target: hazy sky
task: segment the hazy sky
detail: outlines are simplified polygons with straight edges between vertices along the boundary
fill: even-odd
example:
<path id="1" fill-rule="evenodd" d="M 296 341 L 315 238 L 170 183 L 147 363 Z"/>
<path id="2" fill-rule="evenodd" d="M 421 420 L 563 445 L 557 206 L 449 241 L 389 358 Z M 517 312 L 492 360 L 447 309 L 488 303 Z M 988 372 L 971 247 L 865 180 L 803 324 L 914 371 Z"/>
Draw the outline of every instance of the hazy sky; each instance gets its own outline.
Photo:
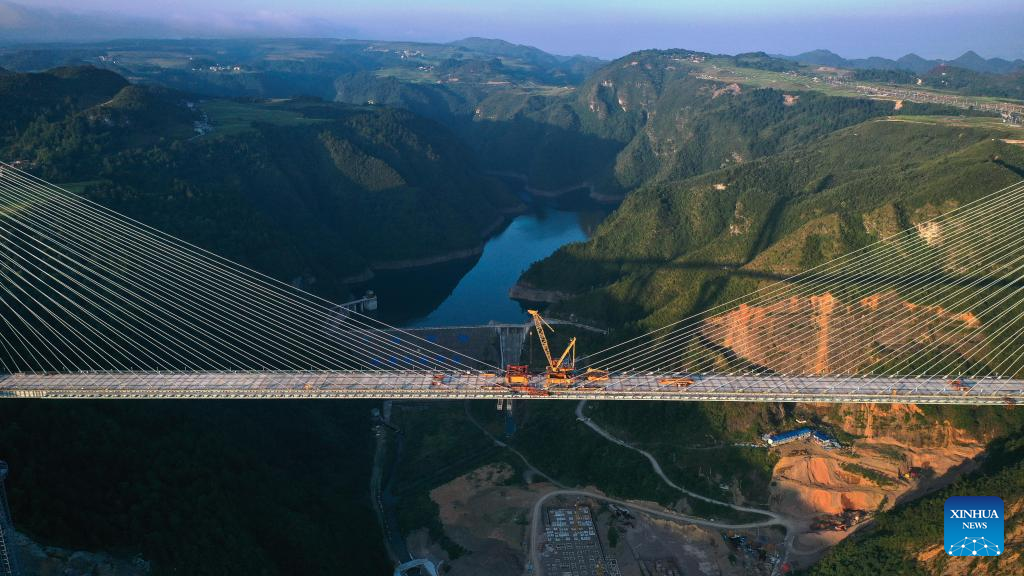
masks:
<path id="1" fill-rule="evenodd" d="M 848 57 L 881 56 L 896 57 L 912 51 L 929 58 L 952 58 L 971 48 L 986 57 L 1024 58 L 1024 0 L 634 0 L 484 1 L 460 0 L 26 0 L 21 5 L 79 14 L 84 30 L 61 29 L 60 34 L 94 36 L 134 33 L 143 36 L 200 36 L 207 37 L 257 35 L 318 36 L 445 41 L 471 36 L 495 37 L 536 46 L 555 53 L 616 57 L 637 49 L 676 47 L 728 53 L 756 50 L 790 54 L 825 47 Z M 12 16 L 0 0 L 0 40 L 6 31 L 31 23 L 26 16 Z M 89 33 L 90 21 L 100 30 Z"/>

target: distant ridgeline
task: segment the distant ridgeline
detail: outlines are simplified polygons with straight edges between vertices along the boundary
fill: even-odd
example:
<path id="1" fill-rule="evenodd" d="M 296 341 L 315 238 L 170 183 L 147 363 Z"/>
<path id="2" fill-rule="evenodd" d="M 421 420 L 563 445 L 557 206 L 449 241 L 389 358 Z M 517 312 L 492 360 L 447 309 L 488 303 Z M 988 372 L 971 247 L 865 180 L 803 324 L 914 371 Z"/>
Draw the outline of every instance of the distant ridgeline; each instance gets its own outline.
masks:
<path id="1" fill-rule="evenodd" d="M 892 102 L 832 97 L 809 91 L 787 93 L 705 80 L 698 77 L 707 55 L 682 50 L 643 51 L 616 60 L 593 74 L 572 93 L 558 96 L 525 96 L 508 93 L 491 95 L 476 106 L 473 123 L 464 131 L 486 167 L 523 172 L 535 187 L 553 189 L 588 183 L 597 197 L 621 198 L 625 193 L 652 182 L 679 179 L 772 154 L 819 139 L 833 131 L 875 117 L 893 114 L 960 114 L 964 112 L 937 106 L 906 103 L 895 110 Z M 761 55 L 739 55 L 728 61 L 759 69 L 788 68 L 795 64 Z"/>
<path id="2" fill-rule="evenodd" d="M 639 320 L 668 305 L 673 313 L 688 309 L 711 294 L 694 288 L 718 277 L 705 270 L 669 270 L 657 297 L 642 296 L 652 265 L 681 258 L 708 263 L 712 268 L 749 266 L 762 251 L 813 219 L 805 209 L 838 215 L 840 244 L 822 243 L 819 233 L 785 257 L 808 263 L 857 245 L 874 232 L 857 223 L 858 211 L 878 209 L 902 194 L 920 195 L 948 172 L 928 166 L 936 157 L 987 160 L 994 171 L 1011 176 L 1020 147 L 987 140 L 985 128 L 955 128 L 939 121 L 871 122 L 884 117 L 965 113 L 941 106 L 828 96 L 818 91 L 786 92 L 701 79 L 698 73 L 709 55 L 682 50 L 641 51 L 592 70 L 593 61 L 555 57 L 524 47 L 473 39 L 456 45 L 336 44 L 337 56 L 313 61 L 351 64 L 350 76 L 336 76 L 336 96 L 375 105 L 340 105 L 311 97 L 277 101 L 216 99 L 150 85 L 132 85 L 112 71 L 89 67 L 61 67 L 45 73 L 0 73 L 0 153 L 39 174 L 150 224 L 222 254 L 333 297 L 344 297 L 346 283 L 369 277 L 375 267 L 413 264 L 472 254 L 522 202 L 484 171 L 520 174 L 538 192 L 586 187 L 595 198 L 612 201 L 637 191 L 589 244 L 569 247 L 524 275 L 524 284 L 576 295 L 574 310 L 612 322 Z M 132 69 L 169 47 L 159 44 L 112 58 L 107 47 L 81 47 L 93 62 Z M 252 62 L 224 67 L 228 60 L 208 61 L 198 56 L 167 69 L 181 75 L 247 75 Z M 756 53 L 733 56 L 727 61 L 750 70 L 790 70 L 797 64 Z M 420 78 L 367 74 L 365 68 L 397 62 Z M 220 47 L 242 59 L 238 43 L 196 43 L 196 53 Z M 637 296 L 608 306 L 613 283 Z M 1003 176 L 987 176 L 958 189 L 980 191 Z M 23 51 L 9 51 L 0 60 L 25 64 Z M 842 205 L 841 197 L 860 189 L 856 207 Z M 578 86 L 538 88 L 555 77 Z M 895 177 L 918 169 L 919 180 Z M 418 110 L 419 114 L 393 109 L 380 103 Z M 510 72 L 513 60 L 531 64 Z M 431 115 L 448 124 L 449 130 L 422 115 Z"/>
<path id="3" fill-rule="evenodd" d="M 759 52 L 725 56 L 682 50 L 639 51 L 611 62 L 580 56 L 556 56 L 534 48 L 490 39 L 470 38 L 446 44 L 320 40 L 280 40 L 272 41 L 216 40 L 113 42 L 64 46 L 19 47 L 0 50 L 0 65 L 18 71 L 39 70 L 70 63 L 87 63 L 191 94 L 222 97 L 289 98 L 300 94 L 354 104 L 403 108 L 446 124 L 472 148 L 480 166 L 488 170 L 521 174 L 535 189 L 554 190 L 586 186 L 600 199 L 615 200 L 654 177 L 679 177 L 700 173 L 740 158 L 745 160 L 819 137 L 830 130 L 886 113 L 913 114 L 951 111 L 908 103 L 896 112 L 889 103 L 825 98 L 815 90 L 789 93 L 788 103 L 802 101 L 798 111 L 783 110 L 783 93 L 699 79 L 708 61 L 742 70 L 813 75 L 813 67 Z M 942 78 L 937 87 L 968 93 L 1011 95 L 1020 89 L 1021 75 L 996 74 L 975 66 Z M 739 149 L 733 143 L 737 138 L 755 144 Z M 967 55 L 951 64 L 974 65 Z"/>
<path id="4" fill-rule="evenodd" d="M 825 49 L 818 49 L 792 56 L 778 56 L 784 59 L 802 63 L 849 69 L 901 70 L 919 73 L 924 73 L 939 67 L 950 67 L 991 74 L 1008 74 L 1024 70 L 1024 59 L 1009 60 L 997 57 L 987 59 L 970 50 L 953 60 L 927 59 L 913 53 L 907 54 L 895 60 L 881 57 L 874 57 L 855 59 L 844 58 L 837 54 Z"/>
<path id="5" fill-rule="evenodd" d="M 523 285 L 563 298 L 551 311 L 610 327 L 615 341 L 659 327 L 920 223 L 921 242 L 941 242 L 941 232 L 922 223 L 938 214 L 1024 178 L 1024 149 L 1018 132 L 962 109 L 831 96 L 818 89 L 776 90 L 700 78 L 711 55 L 682 50 L 644 51 L 607 63 L 585 57 L 562 57 L 498 41 L 472 39 L 450 44 L 307 41 L 161 41 L 5 49 L 0 65 L 23 72 L 82 62 L 41 73 L 0 72 L 0 157 L 112 208 L 230 258 L 334 298 L 344 295 L 347 281 L 367 277 L 377 267 L 473 253 L 522 203 L 488 172 L 513 173 L 543 194 L 584 187 L 597 199 L 624 202 L 589 241 L 565 247 L 525 272 Z M 388 568 L 366 492 L 372 453 L 369 405 L 284 403 L 241 408 L 202 403 L 194 410 L 171 404 L 35 404 L 1 404 L 0 444 L 27 482 L 10 484 L 17 517 L 33 534 L 77 546 L 139 549 L 159 573 L 327 573 L 343 564 L 362 574 Z M 539 467 L 567 484 L 598 484 L 609 493 L 676 501 L 644 463 L 607 455 L 618 448 L 576 423 L 572 407 L 539 402 L 519 433 L 520 446 Z M 594 404 L 597 419 L 650 445 L 669 446 L 666 438 L 748 441 L 787 421 L 782 404 L 640 403 Z M 925 540 L 893 538 L 885 526 L 930 530 L 911 505 L 883 516 L 882 528 L 835 552 L 820 573 L 909 572 Z M 737 479 L 747 495 L 766 501 L 773 463 L 771 454 L 714 447 L 715 470 Z M 980 437 L 1019 429 L 1020 411 L 930 408 L 921 420 L 949 422 Z M 983 478 L 950 490 L 1020 491 L 1019 438 L 996 446 Z M 723 67 L 784 74 L 800 69 L 794 62 L 757 53 L 719 58 Z M 443 432 L 422 437 L 462 449 L 464 409 L 457 406 L 452 417 L 429 417 Z M 864 295 L 864 306 L 917 306 L 890 294 Z M 964 311 L 935 310 L 936 317 L 973 321 Z M 686 485 L 703 486 L 699 467 L 686 471 Z M 743 315 L 721 315 L 707 322 L 743 324 Z M 414 454 L 417 463 L 448 460 Z M 701 463 L 690 455 L 672 461 Z"/>

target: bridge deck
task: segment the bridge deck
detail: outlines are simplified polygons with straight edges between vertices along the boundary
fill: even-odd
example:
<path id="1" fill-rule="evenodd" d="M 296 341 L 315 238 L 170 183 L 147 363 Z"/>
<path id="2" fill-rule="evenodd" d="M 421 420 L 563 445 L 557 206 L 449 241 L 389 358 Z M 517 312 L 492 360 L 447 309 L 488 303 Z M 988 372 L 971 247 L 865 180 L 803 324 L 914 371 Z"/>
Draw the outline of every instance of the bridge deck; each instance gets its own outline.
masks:
<path id="1" fill-rule="evenodd" d="M 229 372 L 161 373 L 119 372 L 110 373 L 38 374 L 21 373 L 0 375 L 0 397 L 72 399 L 200 399 L 316 398 L 473 399 L 564 399 L 633 400 L 897 403 L 960 404 L 1024 404 L 1024 380 L 1000 379 L 979 379 L 967 390 L 955 391 L 944 378 L 873 378 L 829 376 L 723 375 L 691 376 L 695 384 L 685 387 L 661 383 L 667 375 L 615 373 L 606 381 L 589 383 L 584 387 L 552 389 L 550 397 L 514 392 L 501 386 L 502 378 L 478 372 L 445 373 L 445 382 L 437 385 L 435 377 L 438 373 L 418 371 L 312 372 Z M 536 376 L 531 384 L 543 388 L 543 377 Z"/>

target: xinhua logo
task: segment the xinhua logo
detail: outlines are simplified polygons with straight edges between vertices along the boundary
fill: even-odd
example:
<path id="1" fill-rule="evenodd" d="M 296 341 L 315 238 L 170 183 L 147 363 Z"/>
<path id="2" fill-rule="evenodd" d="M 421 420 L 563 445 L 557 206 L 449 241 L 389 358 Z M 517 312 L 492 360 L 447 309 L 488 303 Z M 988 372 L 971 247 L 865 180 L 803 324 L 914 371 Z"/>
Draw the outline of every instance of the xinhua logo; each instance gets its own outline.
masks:
<path id="1" fill-rule="evenodd" d="M 1001 498 L 989 496 L 955 496 L 947 499 L 944 508 L 944 543 L 947 554 L 955 556 L 997 556 L 1002 554 L 1004 543 L 1004 504 Z"/>

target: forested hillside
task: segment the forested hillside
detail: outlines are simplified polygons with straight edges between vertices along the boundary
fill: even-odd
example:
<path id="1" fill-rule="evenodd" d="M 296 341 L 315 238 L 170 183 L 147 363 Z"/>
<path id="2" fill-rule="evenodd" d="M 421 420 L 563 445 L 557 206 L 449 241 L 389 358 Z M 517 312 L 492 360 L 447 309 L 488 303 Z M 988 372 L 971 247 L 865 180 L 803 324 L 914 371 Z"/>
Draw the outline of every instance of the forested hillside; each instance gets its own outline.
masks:
<path id="1" fill-rule="evenodd" d="M 916 73 L 906 70 L 885 70 L 869 69 L 856 71 L 854 77 L 859 80 L 916 86 L 924 86 L 937 89 L 953 91 L 965 94 L 1017 99 L 1024 98 L 1024 69 L 1019 69 L 1003 74 L 994 74 L 951 65 L 942 65 L 921 73 Z"/>
<path id="2" fill-rule="evenodd" d="M 12 472 L 7 487 L 12 516 L 18 529 L 48 545 L 140 555 L 151 563 L 154 575 L 191 575 L 258 574 L 263 575 L 338 574 L 338 566 L 346 566 L 355 574 L 386 574 L 390 570 L 367 490 L 373 450 L 368 402 L 129 402 L 111 401 L 62 403 L 45 401 L 0 402 L 0 446 Z"/>
<path id="3" fill-rule="evenodd" d="M 405 111 L 331 104 L 308 99 L 272 104 L 202 99 L 160 87 L 129 85 L 114 73 L 81 67 L 36 74 L 12 74 L 0 77 L 0 96 L 7 129 L 0 132 L 1 153 L 51 181 L 74 184 L 74 190 L 139 220 L 285 280 L 301 279 L 331 297 L 345 297 L 344 279 L 371 273 L 373 266 L 478 250 L 485 237 L 501 225 L 506 213 L 519 209 L 519 200 L 477 170 L 473 155 L 454 135 L 435 123 Z"/>
<path id="4" fill-rule="evenodd" d="M 676 180 L 759 158 L 812 142 L 838 129 L 885 115 L 959 113 L 947 108 L 907 103 L 896 109 L 891 102 L 832 97 L 809 91 L 786 93 L 700 79 L 700 62 L 709 55 L 683 50 L 662 50 L 633 53 L 610 63 L 591 75 L 572 95 L 546 96 L 491 95 L 478 105 L 467 138 L 480 152 L 481 160 L 487 168 L 525 173 L 531 183 L 543 188 L 557 188 L 589 182 L 597 194 L 615 199 L 642 185 L 654 182 Z M 736 56 L 732 60 L 749 67 L 772 69 L 774 64 L 785 67 L 790 63 L 755 54 Z"/>
<path id="5" fill-rule="evenodd" d="M 222 97 L 286 98 L 303 95 L 334 99 L 337 79 L 360 73 L 392 77 L 415 83 L 448 85 L 458 91 L 476 86 L 478 91 L 502 90 L 516 84 L 527 90 L 539 85 L 575 85 L 605 62 L 593 57 L 553 55 L 530 46 L 517 45 L 497 39 L 467 38 L 448 43 L 287 38 L 258 40 L 242 39 L 120 40 L 79 44 L 0 47 L 0 67 L 22 72 L 87 64 L 104 68 L 124 76 L 184 91 Z"/>
<path id="6" fill-rule="evenodd" d="M 144 222 L 273 275 L 337 299 L 347 296 L 346 277 L 368 273 L 376 265 L 476 250 L 520 201 L 477 170 L 470 150 L 442 126 L 406 111 L 327 103 L 314 99 L 273 102 L 210 99 L 157 86 L 130 84 L 113 72 L 79 66 L 40 73 L 0 75 L 0 157 Z M 372 450 L 368 404 L 101 403 L 97 404 L 6 403 L 1 406 L 0 447 L 15 473 L 8 484 L 16 526 L 44 544 L 140 555 L 152 563 L 154 574 L 329 574 L 343 565 L 359 574 L 382 574 L 390 570 L 368 494 Z"/>
<path id="7" fill-rule="evenodd" d="M 650 328 L 681 318 L 757 286 L 760 275 L 767 281 L 805 269 L 907 227 L 935 209 L 968 201 L 1019 180 L 1024 172 L 1024 149 L 994 137 L 990 128 L 970 127 L 950 119 L 877 119 L 838 131 L 809 145 L 758 160 L 722 168 L 700 176 L 645 185 L 632 194 L 587 243 L 570 245 L 530 268 L 521 279 L 532 286 L 575 294 L 559 308 L 590 318 L 600 318 L 616 326 L 633 323 Z"/>
<path id="8" fill-rule="evenodd" d="M 699 312 L 875 241 L 1024 178 L 1024 153 L 1015 130 L 990 120 L 939 116 L 884 116 L 865 119 L 751 159 L 701 171 L 695 177 L 651 177 L 629 195 L 588 242 L 570 245 L 531 267 L 521 278 L 522 284 L 570 297 L 552 306 L 551 314 L 573 315 L 612 327 L 616 332 L 602 342 L 585 337 L 582 349 L 597 349 Z M 1020 414 L 1000 408 L 920 407 L 912 421 L 895 414 L 882 418 L 871 407 L 833 406 L 826 410 L 788 406 L 637 404 L 599 403 L 590 413 L 597 421 L 657 455 L 685 485 L 714 496 L 719 482 L 732 483 L 749 499 L 767 501 L 779 477 L 772 455 L 736 447 L 733 442 L 754 440 L 761 432 L 798 427 L 809 419 L 819 426 L 849 434 L 844 442 L 871 442 L 873 435 L 922 453 L 943 454 L 943 441 L 928 437 L 930 433 L 953 428 L 960 442 L 993 441 L 985 464 L 976 475 L 918 503 L 911 503 L 883 515 L 852 542 L 843 543 L 810 574 L 859 574 L 868 571 L 898 574 L 955 574 L 967 569 L 941 552 L 942 501 L 951 494 L 998 494 L 1007 499 L 1008 509 L 1018 510 L 1023 473 L 1019 465 Z M 595 483 L 618 495 L 672 500 L 673 494 L 636 473 L 624 455 L 609 455 L 610 448 L 573 421 L 569 406 L 532 410 L 524 427 L 522 449 L 549 471 L 582 484 Z M 971 565 L 980 573 L 1005 573 L 1020 557 L 1006 557 L 997 565 Z M 1019 513 L 1008 519 L 1008 534 L 1019 532 Z M 692 446 L 719 445 L 713 457 Z M 558 438 L 537 451 L 533 446 L 541 438 Z M 814 114 L 794 122 L 814 127 Z M 794 116 L 808 98 L 788 106 Z M 555 434 L 560 427 L 572 430 L 571 434 Z M 882 425 L 888 417 L 899 425 Z"/>
<path id="9" fill-rule="evenodd" d="M 704 54 L 683 50 L 644 51 L 607 63 L 588 58 L 555 56 L 524 46 L 476 38 L 445 44 L 302 41 L 163 41 L 140 48 L 127 42 L 50 51 L 8 50 L 0 62 L 18 69 L 40 69 L 69 60 L 102 64 L 0 74 L 0 157 L 130 216 L 331 299 L 346 297 L 349 282 L 379 269 L 472 254 L 522 203 L 488 172 L 522 175 L 531 186 L 554 192 L 585 185 L 597 199 L 623 202 L 587 242 L 565 247 L 525 272 L 521 284 L 562 298 L 549 312 L 608 327 L 610 335 L 579 334 L 583 352 L 671 322 L 864 245 L 1024 177 L 1020 132 L 963 110 L 750 86 L 702 79 Z M 11 495 L 17 525 L 47 543 L 143 553 L 159 574 L 263 574 L 386 573 L 388 568 L 368 493 L 371 450 L 369 404 L 69 403 L 0 404 L 0 455 L 12 464 Z M 770 500 L 776 454 L 748 445 L 762 433 L 811 420 L 850 437 L 882 429 L 907 429 L 910 443 L 935 427 L 979 444 L 1020 430 L 1017 411 L 947 407 L 878 416 L 865 407 L 796 408 L 779 404 L 684 403 L 599 403 L 587 412 L 611 431 L 655 453 L 673 479 L 699 493 L 762 504 Z M 572 404 L 535 402 L 514 412 L 521 428 L 510 441 L 540 469 L 567 485 L 596 486 L 612 495 L 676 503 L 681 496 L 652 474 L 642 456 L 602 438 L 576 419 Z M 466 417 L 494 415 L 493 402 L 485 408 L 455 405 L 421 416 L 433 432 L 408 442 L 405 468 L 418 494 L 401 513 L 403 528 L 440 530 L 426 491 L 496 451 L 485 436 L 461 432 Z M 936 506 L 930 499 L 886 514 L 858 542 L 840 547 L 815 573 L 847 574 L 871 552 L 877 572 L 944 569 L 939 559 L 916 565 L 911 550 L 925 540 L 892 536 Z M 1019 439 L 997 440 L 979 475 L 950 489 L 1020 491 Z M 727 58 L 728 66 L 791 73 L 798 65 L 754 52 Z M 721 517 L 729 510 L 692 501 L 693 513 Z M 970 91 L 976 78 L 958 73 L 947 79 Z M 456 461 L 435 471 L 436 460 Z"/>

